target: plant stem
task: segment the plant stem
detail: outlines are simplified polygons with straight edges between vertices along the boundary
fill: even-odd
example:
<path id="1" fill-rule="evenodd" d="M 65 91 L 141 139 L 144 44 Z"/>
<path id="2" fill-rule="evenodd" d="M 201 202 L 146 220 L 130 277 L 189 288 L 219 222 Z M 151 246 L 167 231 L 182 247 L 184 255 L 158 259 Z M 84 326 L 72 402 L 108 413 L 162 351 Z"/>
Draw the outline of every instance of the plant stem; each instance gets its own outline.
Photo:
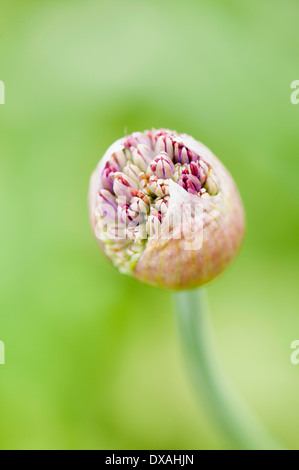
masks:
<path id="1" fill-rule="evenodd" d="M 174 294 L 174 298 L 181 332 L 194 380 L 202 399 L 209 407 L 210 411 L 235 449 L 250 449 L 259 450 L 282 449 L 282 446 L 278 445 L 272 437 L 268 435 L 261 425 L 251 414 L 241 402 L 235 391 L 229 386 L 218 363 L 211 338 L 211 331 L 209 322 L 207 297 L 205 289 L 182 291 Z"/>

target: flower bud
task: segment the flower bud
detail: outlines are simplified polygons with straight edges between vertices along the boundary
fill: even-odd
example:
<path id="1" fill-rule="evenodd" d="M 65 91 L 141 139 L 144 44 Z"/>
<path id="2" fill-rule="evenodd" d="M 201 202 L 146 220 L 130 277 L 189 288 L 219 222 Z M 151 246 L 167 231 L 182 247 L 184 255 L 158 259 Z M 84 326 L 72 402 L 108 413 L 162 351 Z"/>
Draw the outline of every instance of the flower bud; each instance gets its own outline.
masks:
<path id="1" fill-rule="evenodd" d="M 242 203 L 237 189 L 231 176 L 219 160 L 204 145 L 187 135 L 163 129 L 138 132 L 119 140 L 108 149 L 93 175 L 90 186 L 89 201 L 91 221 L 94 232 L 104 253 L 121 272 L 132 275 L 140 280 L 159 287 L 171 289 L 185 289 L 200 286 L 208 282 L 221 273 L 237 254 L 243 238 L 245 221 Z"/>
<path id="2" fill-rule="evenodd" d="M 140 168 L 140 170 L 145 171 L 152 160 L 153 156 L 151 149 L 147 146 L 143 144 L 139 144 L 136 148 L 132 150 L 133 160 L 133 161 L 136 166 Z"/>
<path id="3" fill-rule="evenodd" d="M 149 212 L 150 208 L 150 200 L 148 197 L 148 196 L 143 195 L 143 197 L 132 197 L 131 204 L 131 209 L 136 212 L 139 213 L 147 214 Z"/>
<path id="4" fill-rule="evenodd" d="M 218 191 L 217 180 L 215 176 L 212 171 L 209 171 L 205 182 L 205 186 L 204 186 L 207 192 L 212 195 L 216 195 Z"/>
<path id="5" fill-rule="evenodd" d="M 198 178 L 202 186 L 205 183 L 207 176 L 208 171 L 208 167 L 204 162 L 200 161 L 196 162 L 191 162 L 189 166 L 189 171 L 190 173 Z"/>
<path id="6" fill-rule="evenodd" d="M 146 229 L 148 234 L 151 238 L 159 238 L 161 227 L 162 216 L 161 215 L 157 210 L 153 209 L 152 209 L 147 221 L 146 225 Z"/>
<path id="7" fill-rule="evenodd" d="M 165 196 L 167 197 L 161 198 L 159 198 L 155 200 L 154 207 L 158 212 L 162 214 L 162 216 L 166 214 L 168 209 L 168 203 L 169 197 Z"/>
<path id="8" fill-rule="evenodd" d="M 121 140 L 124 140 L 124 146 L 127 148 L 137 148 L 139 144 L 140 144 L 144 145 L 151 149 L 152 143 L 152 134 L 150 131 L 146 132 L 135 132 L 130 136 Z"/>
<path id="9" fill-rule="evenodd" d="M 192 194 L 198 194 L 201 188 L 201 183 L 199 179 L 195 176 L 191 174 L 183 174 L 180 179 L 179 178 L 178 184 L 182 187 L 188 192 Z"/>
<path id="10" fill-rule="evenodd" d="M 118 150 L 111 155 L 111 160 L 116 168 L 120 171 L 123 169 L 127 162 L 127 156 L 124 148 Z"/>
<path id="11" fill-rule="evenodd" d="M 130 178 L 129 177 L 124 175 L 123 173 L 117 172 L 114 177 L 113 188 L 114 194 L 117 196 L 124 197 L 129 201 L 131 197 L 131 194 L 130 189 L 133 188 L 138 188 L 138 186 L 135 181 L 134 181 Z"/>
<path id="12" fill-rule="evenodd" d="M 161 179 L 161 178 L 166 179 L 168 179 L 172 177 L 174 173 L 175 169 L 174 165 L 171 159 L 172 158 L 169 158 L 165 152 L 161 152 L 156 156 L 153 161 L 149 166 L 154 175 Z"/>
<path id="13" fill-rule="evenodd" d="M 103 189 L 99 191 L 98 196 L 98 203 L 101 204 L 108 204 L 112 206 L 113 206 L 114 209 L 117 209 L 117 205 L 116 198 L 110 191 Z"/>
<path id="14" fill-rule="evenodd" d="M 126 165 L 123 169 L 123 173 L 130 178 L 135 181 L 138 186 L 139 181 L 140 169 L 140 168 L 135 165 L 131 162 L 130 162 L 126 164 Z"/>
<path id="15" fill-rule="evenodd" d="M 101 188 L 108 190 L 113 193 L 113 188 L 114 174 L 117 170 L 118 169 L 114 167 L 112 163 L 107 162 L 101 174 Z"/>
<path id="16" fill-rule="evenodd" d="M 167 180 L 165 180 L 161 178 L 159 179 L 155 176 L 151 176 L 148 181 L 147 189 L 151 195 L 155 198 L 156 197 L 164 197 L 164 196 L 169 194 L 169 188 Z"/>

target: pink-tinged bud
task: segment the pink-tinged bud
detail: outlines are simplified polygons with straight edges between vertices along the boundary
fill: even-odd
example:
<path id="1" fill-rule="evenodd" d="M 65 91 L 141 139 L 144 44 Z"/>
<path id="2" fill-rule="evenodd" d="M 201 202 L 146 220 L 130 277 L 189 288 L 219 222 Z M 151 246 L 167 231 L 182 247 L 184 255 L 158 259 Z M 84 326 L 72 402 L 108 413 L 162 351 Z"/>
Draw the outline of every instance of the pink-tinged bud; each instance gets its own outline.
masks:
<path id="1" fill-rule="evenodd" d="M 147 196 L 143 195 L 143 197 L 137 197 L 139 196 L 133 197 L 132 196 L 131 202 L 131 206 L 130 204 L 131 209 L 137 213 L 141 213 L 146 214 L 150 211 L 150 206 L 151 202 L 149 198 Z"/>
<path id="2" fill-rule="evenodd" d="M 114 176 L 113 190 L 115 195 L 119 197 L 125 197 L 128 202 L 131 198 L 131 193 L 130 189 L 132 188 L 137 189 L 138 187 L 137 183 L 127 176 L 126 177 L 123 173 L 117 172 Z"/>
<path id="3" fill-rule="evenodd" d="M 117 207 L 116 196 L 112 195 L 110 191 L 103 189 L 99 191 L 97 199 L 97 205 L 95 213 L 97 219 L 103 219 L 107 223 L 115 222 L 117 217 Z"/>
<path id="4" fill-rule="evenodd" d="M 188 192 L 192 194 L 198 194 L 201 188 L 201 183 L 199 179 L 195 176 L 191 174 L 183 174 L 178 182 L 178 184 L 182 187 Z"/>
<path id="5" fill-rule="evenodd" d="M 123 202 L 118 202 L 118 218 L 121 223 L 125 225 L 127 225 L 131 222 L 133 221 L 135 214 L 130 213 L 129 209 L 130 207 L 131 206 L 127 203 Z"/>
<path id="6" fill-rule="evenodd" d="M 160 136 L 157 141 L 155 147 L 155 153 L 158 154 L 162 152 L 166 151 L 167 146 L 165 137 L 164 136 Z"/>
<path id="7" fill-rule="evenodd" d="M 114 152 L 111 156 L 111 160 L 113 163 L 114 167 L 116 167 L 118 171 L 121 171 L 123 169 L 127 162 L 127 155 L 125 149 L 126 148 L 124 148 Z"/>
<path id="8" fill-rule="evenodd" d="M 171 289 L 185 289 L 200 286 L 210 281 L 222 272 L 237 254 L 243 238 L 245 221 L 243 207 L 238 191 L 230 174 L 209 149 L 189 136 L 164 129 L 154 130 L 135 133 L 118 141 L 108 149 L 93 175 L 91 182 L 89 200 L 92 226 L 101 247 L 106 255 L 120 271 L 134 276 L 140 280 L 159 287 Z"/>
<path id="9" fill-rule="evenodd" d="M 153 153 L 151 149 L 147 146 L 142 144 L 139 144 L 136 149 L 132 149 L 133 161 L 136 166 L 140 168 L 141 171 L 145 171 L 152 160 L 153 158 Z"/>
<path id="10" fill-rule="evenodd" d="M 97 221 L 101 220 L 106 223 L 104 224 L 109 224 L 109 225 L 116 222 L 117 218 L 117 209 L 116 209 L 111 205 L 107 203 L 102 202 L 96 207 L 95 214 Z"/>
<path id="11" fill-rule="evenodd" d="M 169 197 L 167 196 L 163 198 L 159 198 L 155 200 L 154 207 L 162 216 L 166 214 L 168 209 L 168 203 Z"/>
<path id="12" fill-rule="evenodd" d="M 166 153 L 171 160 L 172 160 L 174 156 L 173 153 L 173 143 L 170 137 L 166 137 L 165 140 L 165 149 Z"/>
<path id="13" fill-rule="evenodd" d="M 172 161 L 167 155 L 165 152 L 160 152 L 158 156 L 155 157 L 153 161 L 149 166 L 154 175 L 161 179 L 161 178 L 166 179 L 168 179 L 172 177 L 174 173 L 175 169 L 174 165 Z"/>
<path id="14" fill-rule="evenodd" d="M 160 237 L 161 227 L 162 216 L 161 215 L 157 210 L 153 209 L 152 209 L 147 221 L 146 226 L 147 233 L 150 237 L 158 239 Z"/>
<path id="15" fill-rule="evenodd" d="M 202 186 L 203 186 L 206 180 L 208 172 L 208 167 L 205 163 L 201 161 L 196 161 L 198 162 L 191 162 L 189 166 L 189 171 L 190 173 L 198 178 Z"/>
<path id="16" fill-rule="evenodd" d="M 98 203 L 101 204 L 107 204 L 111 205 L 114 209 L 117 209 L 117 205 L 116 198 L 110 191 L 103 189 L 99 191 L 98 198 Z"/>
<path id="17" fill-rule="evenodd" d="M 150 148 L 152 147 L 152 133 L 151 131 L 147 131 L 145 132 L 135 132 L 131 135 L 121 140 L 125 141 L 124 142 L 124 146 L 127 148 L 132 148 L 130 147 L 136 148 L 140 144 L 144 145 Z"/>
<path id="18" fill-rule="evenodd" d="M 116 171 L 117 173 L 117 169 L 111 162 L 111 165 L 108 161 L 105 165 L 104 169 L 103 169 L 100 177 L 101 179 L 101 188 L 108 190 L 113 193 L 113 187 L 114 175 Z"/>
<path id="19" fill-rule="evenodd" d="M 148 181 L 147 189 L 151 195 L 155 198 L 156 197 L 163 197 L 169 194 L 169 185 L 167 181 L 161 178 L 158 179 L 156 176 L 151 176 Z"/>

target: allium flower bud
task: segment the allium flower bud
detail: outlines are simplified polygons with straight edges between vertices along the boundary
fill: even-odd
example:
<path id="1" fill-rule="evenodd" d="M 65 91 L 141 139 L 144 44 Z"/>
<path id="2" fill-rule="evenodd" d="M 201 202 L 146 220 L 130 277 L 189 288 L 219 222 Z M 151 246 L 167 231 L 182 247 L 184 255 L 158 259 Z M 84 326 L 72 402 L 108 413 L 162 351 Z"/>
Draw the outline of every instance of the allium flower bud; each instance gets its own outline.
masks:
<path id="1" fill-rule="evenodd" d="M 175 169 L 174 165 L 171 159 L 171 158 L 168 157 L 166 152 L 161 152 L 156 156 L 153 161 L 149 166 L 151 170 L 158 178 L 167 179 L 171 178 L 173 176 Z"/>
<path id="2" fill-rule="evenodd" d="M 102 172 L 101 177 L 101 188 L 106 189 L 110 191 L 114 190 L 113 189 L 114 173 L 117 172 L 117 168 L 108 162 L 106 162 L 105 167 Z"/>
<path id="3" fill-rule="evenodd" d="M 133 158 L 134 163 L 136 166 L 140 168 L 140 170 L 144 171 L 148 168 L 147 167 L 152 160 L 152 153 L 151 149 L 147 146 L 142 144 L 138 144 L 136 148 L 131 147 Z"/>
<path id="4" fill-rule="evenodd" d="M 139 182 L 140 168 L 135 165 L 131 162 L 130 162 L 126 164 L 126 165 L 123 169 L 123 173 L 127 176 L 129 177 L 137 183 L 137 186 Z"/>
<path id="5" fill-rule="evenodd" d="M 113 191 L 116 196 L 124 197 L 128 200 L 132 199 L 131 198 L 131 188 L 133 188 L 137 189 L 138 187 L 137 183 L 132 179 L 128 177 L 122 173 L 118 172 L 114 173 Z"/>
<path id="6" fill-rule="evenodd" d="M 180 179 L 179 178 L 178 184 L 182 187 L 188 192 L 192 194 L 198 194 L 201 188 L 201 184 L 200 179 L 195 176 L 191 174 L 183 174 Z"/>
<path id="7" fill-rule="evenodd" d="M 153 285 L 171 289 L 183 289 L 201 286 L 221 273 L 236 255 L 242 242 L 244 230 L 244 212 L 238 191 L 232 178 L 220 161 L 215 157 L 209 149 L 189 136 L 163 129 L 142 132 L 137 132 L 116 142 L 109 148 L 92 176 L 89 197 L 90 214 L 92 226 L 101 247 L 106 255 L 119 270 Z"/>

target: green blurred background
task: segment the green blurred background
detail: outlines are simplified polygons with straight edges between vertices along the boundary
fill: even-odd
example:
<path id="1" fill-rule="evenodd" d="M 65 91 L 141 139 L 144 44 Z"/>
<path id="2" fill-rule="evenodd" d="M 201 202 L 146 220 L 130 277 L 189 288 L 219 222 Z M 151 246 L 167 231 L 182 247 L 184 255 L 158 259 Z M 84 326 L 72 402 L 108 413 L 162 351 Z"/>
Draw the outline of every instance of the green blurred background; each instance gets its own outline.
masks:
<path id="1" fill-rule="evenodd" d="M 231 447 L 194 393 L 184 362 L 170 295 L 143 285 L 118 273 L 101 255 L 89 227 L 86 204 L 89 176 L 107 147 L 125 133 L 153 127 L 166 127 L 189 133 L 209 146 L 231 171 L 241 191 L 247 214 L 247 235 L 242 252 L 231 268 L 208 288 L 217 347 L 228 376 L 267 428 L 289 448 L 299 448 L 299 366 L 290 365 L 290 342 L 299 338 L 298 239 L 299 107 L 290 103 L 290 83 L 299 78 L 298 45 L 299 2 L 266 0 L 132 1 L 0 0 L 0 78 L 6 84 L 6 104 L 0 107 L 1 284 L 0 301 L 0 338 L 6 345 L 6 365 L 0 366 L 0 448 L 5 449 L 216 449 Z"/>

